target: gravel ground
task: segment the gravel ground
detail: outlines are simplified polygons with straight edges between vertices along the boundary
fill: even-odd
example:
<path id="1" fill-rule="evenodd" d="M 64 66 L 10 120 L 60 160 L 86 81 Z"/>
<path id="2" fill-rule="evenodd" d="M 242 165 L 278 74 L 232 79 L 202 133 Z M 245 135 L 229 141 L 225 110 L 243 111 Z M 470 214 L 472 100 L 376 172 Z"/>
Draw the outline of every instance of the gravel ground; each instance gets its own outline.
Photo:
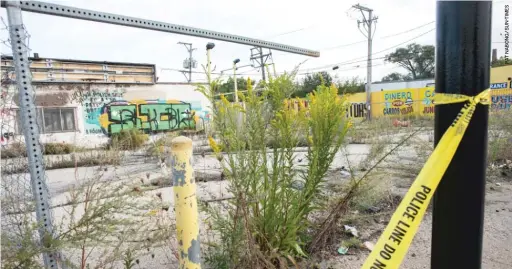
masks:
<path id="1" fill-rule="evenodd" d="M 494 183 L 489 183 L 487 188 L 484 227 L 483 256 L 482 269 L 512 269 L 512 182 L 501 182 L 499 187 Z M 432 212 L 427 213 L 400 268 L 407 269 L 430 269 L 430 258 L 431 238 L 432 216 Z M 369 253 L 368 251 L 360 251 L 353 255 L 342 256 L 338 256 L 321 264 L 323 268 L 336 268 L 353 269 L 360 268 Z M 360 229 L 384 229 L 384 225 L 375 224 L 375 227 L 365 227 Z M 376 242 L 378 238 L 378 235 L 371 241 Z"/>
<path id="2" fill-rule="evenodd" d="M 483 265 L 483 269 L 507 269 L 512 267 L 512 182 L 501 182 L 499 187 L 494 183 L 489 183 L 486 199 Z M 432 214 L 428 212 L 424 219 L 409 251 L 401 267 L 414 269 L 425 268 L 430 268 L 430 255 Z M 74 184 L 77 177 L 83 179 L 90 177 L 97 167 L 52 170 L 47 172 L 49 186 L 53 196 L 53 204 L 58 205 L 65 200 L 66 190 Z M 151 178 L 163 176 L 160 166 L 155 163 L 144 163 L 141 159 L 136 162 L 111 170 L 110 167 L 104 177 L 109 178 L 113 172 L 122 180 L 130 181 L 134 179 L 143 178 L 151 171 Z M 152 249 L 146 256 L 139 257 L 140 266 L 135 267 L 139 269 L 160 268 L 177 268 L 177 264 L 170 247 Z M 369 251 L 360 250 L 350 255 L 340 256 L 334 251 L 329 256 L 333 258 L 324 260 L 321 264 L 321 268 L 360 268 Z M 368 153 L 369 145 L 350 145 L 346 150 L 349 154 L 348 158 L 339 153 L 330 169 L 336 169 L 350 164 L 359 163 Z M 225 189 L 228 184 L 224 181 L 213 181 L 211 182 L 198 182 L 198 199 L 203 200 L 217 199 L 227 194 Z M 206 157 L 194 156 L 194 167 L 197 174 L 218 174 L 220 170 L 219 164 L 213 156 L 206 155 Z M 374 222 L 367 226 L 358 227 L 361 233 L 374 234 L 370 239 L 375 243 L 385 226 L 386 218 L 378 223 Z M 159 189 L 151 192 L 161 192 L 164 202 L 173 205 L 171 187 Z M 403 148 L 398 156 L 392 156 L 391 159 L 404 164 L 406 156 L 411 155 L 411 150 Z M 297 148 L 297 158 L 302 166 L 307 162 L 304 157 L 305 153 Z M 63 211 L 55 208 L 54 213 L 57 219 L 63 215 Z M 174 217 L 172 213 L 164 216 L 171 225 Z M 200 236 L 206 236 L 204 227 Z M 405 193 L 405 189 L 401 189 L 401 193 Z"/>

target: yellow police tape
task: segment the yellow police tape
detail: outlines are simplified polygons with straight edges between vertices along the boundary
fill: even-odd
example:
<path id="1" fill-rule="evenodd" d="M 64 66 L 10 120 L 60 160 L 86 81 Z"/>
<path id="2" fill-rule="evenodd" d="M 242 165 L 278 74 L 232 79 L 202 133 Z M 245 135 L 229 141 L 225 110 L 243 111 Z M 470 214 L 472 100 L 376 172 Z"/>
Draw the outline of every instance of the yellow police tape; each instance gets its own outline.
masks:
<path id="1" fill-rule="evenodd" d="M 399 268 L 400 265 L 416 233 L 430 201 L 442 177 L 450 163 L 466 130 L 477 104 L 490 105 L 490 90 L 488 89 L 473 97 L 455 94 L 444 94 L 436 93 L 433 99 L 435 105 L 464 102 L 467 102 L 451 125 L 446 131 L 409 190 L 401 202 L 374 248 L 363 265 L 361 269 Z"/>

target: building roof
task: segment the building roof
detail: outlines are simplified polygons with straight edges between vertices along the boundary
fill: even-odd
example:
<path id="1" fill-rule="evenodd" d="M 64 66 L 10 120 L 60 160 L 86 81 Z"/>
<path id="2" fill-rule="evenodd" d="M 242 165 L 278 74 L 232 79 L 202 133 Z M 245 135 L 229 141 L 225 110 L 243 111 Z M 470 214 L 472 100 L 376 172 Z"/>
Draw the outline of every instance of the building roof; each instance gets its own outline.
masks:
<path id="1" fill-rule="evenodd" d="M 118 62 L 104 61 L 95 61 L 83 60 L 71 59 L 51 58 L 47 58 L 39 57 L 37 58 L 33 57 L 29 57 L 29 60 L 34 61 L 40 61 L 51 60 L 60 62 L 77 63 L 83 63 L 98 64 L 117 65 L 138 66 L 150 66 L 155 67 L 155 64 L 143 63 Z M 10 55 L 2 55 L 1 58 L 3 60 L 13 60 L 13 57 Z"/>

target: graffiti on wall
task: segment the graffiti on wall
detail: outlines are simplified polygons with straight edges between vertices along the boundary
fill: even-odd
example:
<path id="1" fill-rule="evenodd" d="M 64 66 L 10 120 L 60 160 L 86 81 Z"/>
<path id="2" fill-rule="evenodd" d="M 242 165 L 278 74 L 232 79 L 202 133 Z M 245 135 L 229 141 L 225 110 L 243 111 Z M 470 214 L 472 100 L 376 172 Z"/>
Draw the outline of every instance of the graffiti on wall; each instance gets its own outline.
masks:
<path id="1" fill-rule="evenodd" d="M 105 133 L 100 124 L 100 117 L 105 106 L 110 103 L 115 101 L 122 100 L 124 95 L 126 91 L 125 89 L 117 89 L 111 90 L 107 89 L 103 91 L 94 90 L 88 91 L 84 93 L 80 96 L 81 102 L 83 109 L 84 124 L 85 130 L 85 134 L 103 134 Z"/>
<path id="2" fill-rule="evenodd" d="M 104 106 L 100 111 L 99 122 L 103 133 L 109 135 L 120 132 L 123 130 L 138 129 L 147 132 L 151 132 L 170 131 L 184 129 L 194 129 L 196 124 L 197 119 L 195 113 L 192 109 L 191 104 L 174 100 L 149 100 L 127 101 L 121 100 L 119 101 L 114 101 Z"/>
<path id="3" fill-rule="evenodd" d="M 509 91 L 509 93 L 497 94 L 492 94 L 491 101 L 492 101 L 491 108 L 493 111 L 500 110 L 510 110 L 512 107 L 512 91 Z"/>
<path id="4" fill-rule="evenodd" d="M 5 146 L 9 144 L 9 141 L 13 139 L 14 137 L 14 133 L 12 132 L 5 132 L 1 134 L 0 139 L 0 144 L 3 146 Z"/>

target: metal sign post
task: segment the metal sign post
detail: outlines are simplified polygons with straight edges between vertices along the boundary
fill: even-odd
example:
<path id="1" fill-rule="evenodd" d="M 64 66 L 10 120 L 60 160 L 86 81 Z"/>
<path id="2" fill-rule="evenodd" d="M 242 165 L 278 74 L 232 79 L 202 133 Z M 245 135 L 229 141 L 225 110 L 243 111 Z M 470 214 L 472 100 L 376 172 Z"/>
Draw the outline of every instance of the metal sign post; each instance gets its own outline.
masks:
<path id="1" fill-rule="evenodd" d="M 109 13 L 66 6 L 36 1 L 15 1 L 19 3 L 21 8 L 24 11 L 85 20 L 112 24 L 165 32 L 218 40 L 245 45 L 254 46 L 275 50 L 314 57 L 319 57 L 320 53 L 316 51 L 297 47 L 268 41 L 214 31 L 163 22 L 144 19 Z M 2 6 L 7 2 L 11 1 L 2 1 Z"/>
<path id="2" fill-rule="evenodd" d="M 481 269 L 486 167 L 488 116 L 488 106 L 478 104 L 458 149 L 454 156 L 439 185 L 434 198 L 431 269 L 451 269 L 456 268 Z M 437 1 L 436 81 L 435 86 L 436 92 L 474 96 L 489 88 L 490 78 L 492 1 Z M 444 133 L 454 120 L 464 104 L 452 104 L 435 106 L 435 140 L 436 145 Z"/>
<path id="3" fill-rule="evenodd" d="M 39 130 L 37 124 L 37 118 L 34 100 L 35 96 L 32 84 L 28 51 L 26 44 L 26 36 L 20 11 L 24 11 L 111 24 L 184 35 L 218 40 L 303 55 L 315 57 L 320 57 L 320 52 L 268 41 L 214 31 L 133 17 L 78 8 L 36 1 L 1 1 L 1 6 L 7 8 L 11 43 L 12 43 L 13 57 L 20 100 L 21 124 L 26 142 L 31 180 L 31 185 L 36 208 L 36 216 L 41 225 L 39 232 L 43 245 L 47 247 L 54 235 L 50 205 L 50 198 L 45 179 L 45 174 L 42 151 L 39 141 Z M 58 268 L 59 253 L 43 253 L 45 268 Z M 208 49 L 208 80 L 211 80 L 211 64 L 209 55 L 212 47 Z"/>
<path id="4" fill-rule="evenodd" d="M 37 221 L 40 226 L 39 230 L 39 234 L 43 247 L 48 248 L 54 236 L 53 229 L 52 218 L 50 210 L 50 199 L 45 178 L 45 172 L 42 149 L 39 140 L 39 127 L 37 123 L 37 119 L 35 103 L 35 95 L 32 86 L 32 78 L 28 56 L 28 49 L 26 45 L 27 40 L 21 14 L 20 3 L 13 1 L 6 1 L 8 20 L 8 24 L 16 75 L 16 79 L 20 101 L 21 124 L 25 141 L 27 152 L 28 163 L 30 174 L 31 187 L 35 204 Z M 44 265 L 48 268 L 59 268 L 57 263 L 58 253 L 48 253 L 43 253 Z"/>

